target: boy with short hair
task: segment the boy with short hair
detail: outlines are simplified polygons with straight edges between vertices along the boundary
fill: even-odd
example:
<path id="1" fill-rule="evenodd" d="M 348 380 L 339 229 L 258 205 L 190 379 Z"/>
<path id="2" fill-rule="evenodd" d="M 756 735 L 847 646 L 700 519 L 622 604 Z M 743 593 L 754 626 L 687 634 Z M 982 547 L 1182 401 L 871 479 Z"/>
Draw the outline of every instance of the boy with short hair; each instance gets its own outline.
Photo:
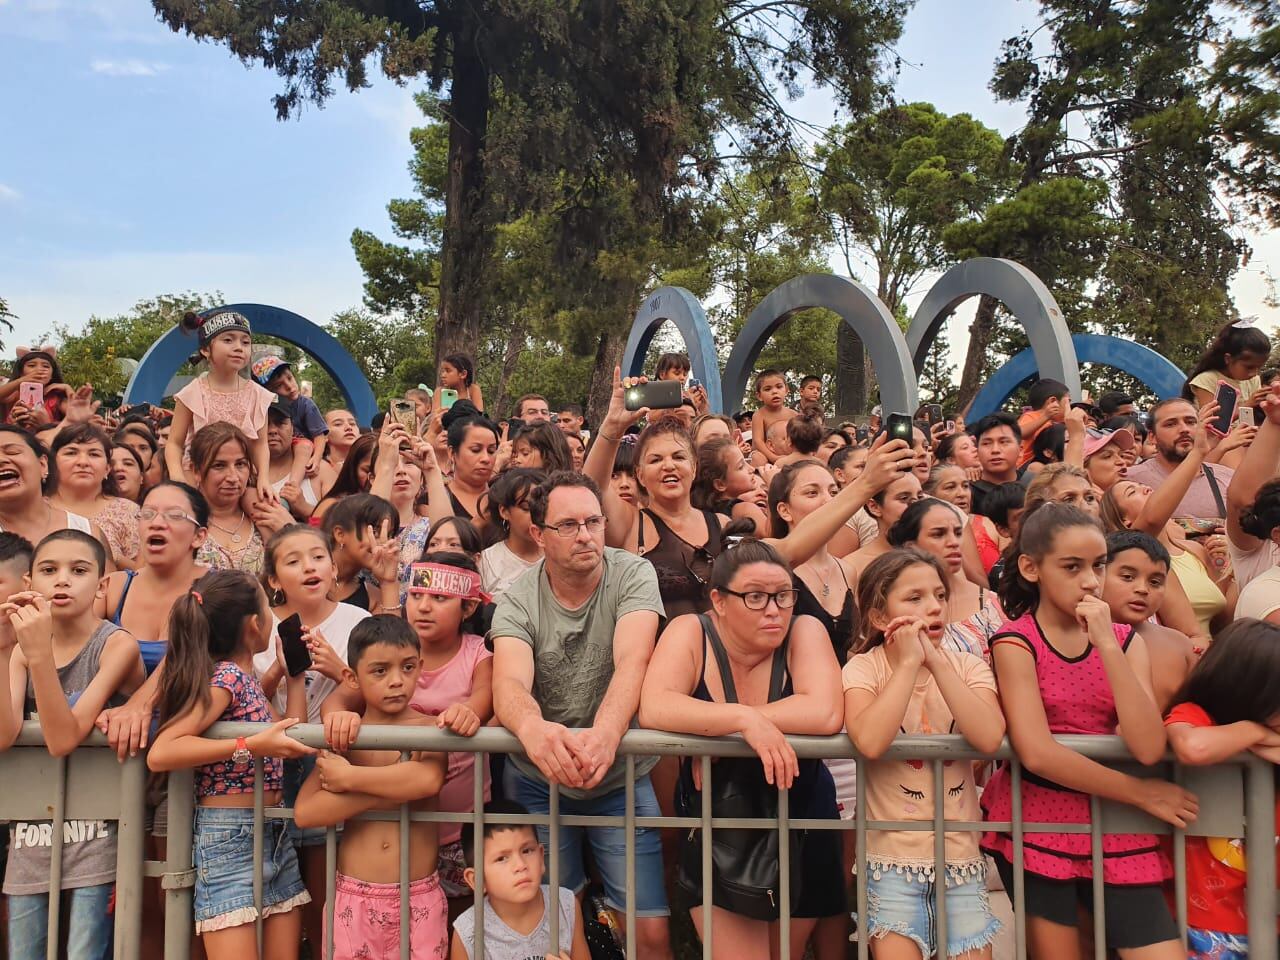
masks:
<path id="1" fill-rule="evenodd" d="M 327 440 L 328 425 L 313 399 L 303 395 L 289 363 L 277 356 L 264 356 L 253 362 L 252 371 L 255 380 L 260 385 L 276 393 L 287 410 L 293 423 L 295 455 L 288 482 L 300 488 L 305 476 L 314 476 L 319 472 Z"/>
<path id="2" fill-rule="evenodd" d="M 783 373 L 775 369 L 767 369 L 760 372 L 756 378 L 754 393 L 760 405 L 752 416 L 751 427 L 753 442 L 753 454 L 760 454 L 766 463 L 772 464 L 790 451 L 773 446 L 774 438 L 785 439 L 785 429 L 780 436 L 776 431 L 771 433 L 770 428 L 779 423 L 784 424 L 798 415 L 796 411 L 784 405 L 788 395 L 788 389 Z"/>
<path id="3" fill-rule="evenodd" d="M 549 910 L 552 900 L 550 888 L 542 883 L 545 865 L 543 848 L 532 825 L 497 824 L 486 821 L 483 830 L 484 955 L 489 960 L 521 960 L 544 956 L 551 960 L 590 960 L 581 908 L 573 892 L 561 886 L 557 891 L 559 945 L 550 943 Z M 455 920 L 449 960 L 471 960 L 473 953 L 475 912 L 472 906 Z M 463 826 L 462 843 L 467 865 L 463 878 L 474 891 L 476 883 L 474 826 L 469 822 Z M 522 805 L 513 801 L 497 800 L 485 805 L 485 815 L 520 815 L 529 813 Z M 557 949 L 567 942 L 571 949 Z"/>
<path id="4" fill-rule="evenodd" d="M 801 380 L 800 389 L 800 407 L 807 404 L 817 406 L 821 411 L 822 407 L 822 378 L 815 375 L 807 375 Z"/>
<path id="5" fill-rule="evenodd" d="M 396 750 L 354 750 L 346 757 L 324 751 L 299 793 L 293 814 L 299 828 L 322 827 L 346 822 L 339 848 L 335 894 L 332 960 L 398 960 L 401 934 L 399 920 L 399 860 L 387 852 L 399 849 L 398 822 L 351 819 L 370 810 L 395 810 L 407 802 L 416 811 L 433 811 L 446 774 L 446 757 L 440 753 L 415 752 L 404 763 Z M 419 715 L 409 707 L 421 668 L 418 636 L 403 618 L 380 614 L 361 621 L 351 631 L 347 647 L 348 665 L 342 672 L 343 684 L 360 695 L 365 705 L 363 724 L 436 727 L 436 719 Z M 435 822 L 410 824 L 410 947 L 412 960 L 434 960 L 445 953 L 448 935 L 447 903 L 437 875 L 438 831 Z"/>
<path id="6" fill-rule="evenodd" d="M 1021 436 L 1021 447 L 1017 463 L 1019 469 L 1034 458 L 1033 443 L 1037 434 L 1051 425 L 1064 422 L 1069 405 L 1066 401 L 1068 390 L 1065 384 L 1052 379 L 1039 379 L 1030 388 L 1027 401 L 1031 409 L 1021 414 L 1018 419 L 1018 426 Z"/>
<path id="7" fill-rule="evenodd" d="M 62 530 L 46 536 L 32 552 L 27 542 L 8 533 L 0 549 L 0 567 L 9 583 L 20 558 L 32 558 L 19 590 L 0 603 L 0 751 L 12 747 L 24 719 L 38 719 L 50 754 L 59 757 L 70 755 L 93 729 L 94 721 L 103 708 L 120 705 L 144 680 L 142 658 L 132 635 L 94 614 L 94 602 L 107 567 L 105 550 L 97 539 L 80 531 Z M 102 960 L 113 941 L 108 907 L 115 882 L 117 823 L 103 820 L 68 820 L 63 823 L 61 890 L 71 892 L 65 956 L 72 960 Z M 50 861 L 54 838 L 50 821 L 13 822 L 3 889 L 9 900 L 9 957 L 13 960 L 42 960 L 47 954 Z"/>
<path id="8" fill-rule="evenodd" d="M 1171 706 L 1171 700 L 1186 678 L 1199 653 L 1185 634 L 1154 622 L 1163 602 L 1170 573 L 1171 560 L 1167 549 L 1155 538 L 1143 532 L 1125 530 L 1107 536 L 1108 559 L 1102 599 L 1109 605 L 1113 623 L 1133 626 L 1146 643 L 1151 669 L 1153 688 L 1157 706 L 1162 713 Z"/>

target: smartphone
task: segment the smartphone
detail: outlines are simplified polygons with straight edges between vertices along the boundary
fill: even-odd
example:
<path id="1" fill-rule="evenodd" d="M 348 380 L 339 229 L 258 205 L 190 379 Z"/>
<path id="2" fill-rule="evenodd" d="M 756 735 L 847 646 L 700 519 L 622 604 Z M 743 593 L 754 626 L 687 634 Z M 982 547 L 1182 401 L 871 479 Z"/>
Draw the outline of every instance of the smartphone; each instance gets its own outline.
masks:
<path id="1" fill-rule="evenodd" d="M 1182 527 L 1188 537 L 1194 539 L 1202 538 L 1216 534 L 1222 527 L 1224 521 L 1214 518 L 1174 517 L 1174 522 Z"/>
<path id="2" fill-rule="evenodd" d="M 20 385 L 20 402 L 31 408 L 43 405 L 44 399 L 44 389 L 43 384 L 36 382 L 25 382 Z"/>
<path id="3" fill-rule="evenodd" d="M 389 415 L 393 421 L 399 423 L 412 433 L 416 427 L 416 412 L 414 403 L 408 400 L 400 399 L 393 399 L 389 407 Z"/>
<path id="4" fill-rule="evenodd" d="M 901 439 L 906 441 L 909 445 L 913 443 L 914 436 L 912 419 L 908 414 L 890 413 L 886 421 L 886 431 L 889 440 Z"/>
<path id="5" fill-rule="evenodd" d="M 1250 406 L 1242 406 L 1239 411 L 1238 416 L 1239 422 L 1250 427 L 1256 426 L 1255 409 Z"/>
<path id="6" fill-rule="evenodd" d="M 458 399 L 458 391 L 447 388 L 441 388 L 439 392 L 442 409 L 450 409 Z"/>
<path id="7" fill-rule="evenodd" d="M 686 389 L 689 391 L 693 391 L 702 387 L 701 381 L 691 376 L 688 381 Z"/>
<path id="8" fill-rule="evenodd" d="M 956 429 L 956 422 L 953 420 L 947 420 L 945 423 L 945 428 L 947 433 L 955 433 Z"/>
<path id="9" fill-rule="evenodd" d="M 1218 387 L 1215 399 L 1220 408 L 1217 416 L 1208 426 L 1220 436 L 1226 434 L 1231 426 L 1240 394 L 1237 388 L 1225 381 L 1219 381 Z"/>
<path id="10" fill-rule="evenodd" d="M 669 381 L 651 381 L 630 387 L 625 392 L 625 410 L 634 411 L 644 408 L 657 409 L 672 409 L 680 407 L 683 399 L 680 381 L 672 380 Z"/>
<path id="11" fill-rule="evenodd" d="M 286 669 L 290 677 L 296 677 L 312 666 L 312 659 L 305 643 L 302 639 L 302 624 L 299 614 L 296 613 L 280 622 L 277 629 L 285 657 Z"/>
<path id="12" fill-rule="evenodd" d="M 927 404 L 924 409 L 930 429 L 943 421 L 942 405 L 934 403 L 935 404 Z"/>

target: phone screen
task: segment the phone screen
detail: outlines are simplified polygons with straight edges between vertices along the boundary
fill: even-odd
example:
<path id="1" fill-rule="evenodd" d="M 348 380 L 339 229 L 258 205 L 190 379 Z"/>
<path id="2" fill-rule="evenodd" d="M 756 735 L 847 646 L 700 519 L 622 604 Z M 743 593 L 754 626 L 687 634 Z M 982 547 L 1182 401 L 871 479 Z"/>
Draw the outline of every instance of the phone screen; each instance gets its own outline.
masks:
<path id="1" fill-rule="evenodd" d="M 659 409 L 671 409 L 681 406 L 683 398 L 679 381 L 651 381 L 635 385 L 625 390 L 625 410 L 634 411 L 644 408 Z"/>
<path id="2" fill-rule="evenodd" d="M 1239 392 L 1230 384 L 1220 380 L 1218 387 L 1216 399 L 1220 409 L 1218 415 L 1212 423 L 1213 428 L 1220 434 L 1224 435 L 1229 431 L 1234 415 L 1239 396 Z"/>
<path id="3" fill-rule="evenodd" d="M 891 413 L 886 422 L 886 431 L 890 440 L 900 439 L 904 440 L 909 444 L 913 443 L 914 438 L 912 421 L 909 415 L 905 414 Z"/>
<path id="4" fill-rule="evenodd" d="M 447 388 L 441 388 L 440 392 L 441 408 L 450 410 L 458 398 L 458 391 Z"/>
<path id="5" fill-rule="evenodd" d="M 285 657 L 286 669 L 290 677 L 295 677 L 311 667 L 313 661 L 302 637 L 302 623 L 299 615 L 295 613 L 281 622 L 277 629 Z"/>

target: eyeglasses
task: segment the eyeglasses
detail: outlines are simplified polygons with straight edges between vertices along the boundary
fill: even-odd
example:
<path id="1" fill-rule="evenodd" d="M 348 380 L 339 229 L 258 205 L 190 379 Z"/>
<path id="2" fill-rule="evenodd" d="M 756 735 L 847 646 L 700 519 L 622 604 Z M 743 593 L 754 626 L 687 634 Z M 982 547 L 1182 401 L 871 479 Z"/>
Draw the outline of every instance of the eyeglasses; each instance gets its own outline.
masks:
<path id="1" fill-rule="evenodd" d="M 567 520 L 554 524 L 541 524 L 541 528 L 545 530 L 553 530 L 559 537 L 567 539 L 577 536 L 579 529 L 585 527 L 589 534 L 597 534 L 604 530 L 606 520 L 604 516 L 596 515 L 581 521 L 573 520 Z"/>
<path id="2" fill-rule="evenodd" d="M 760 591 L 739 592 L 725 588 L 718 591 L 740 598 L 748 610 L 755 611 L 763 611 L 772 600 L 780 610 L 792 609 L 798 601 L 799 592 L 795 588 L 790 588 L 771 593 Z"/>
<path id="3" fill-rule="evenodd" d="M 138 517 L 141 521 L 148 522 L 153 520 L 158 516 L 162 516 L 169 523 L 189 522 L 197 527 L 201 526 L 200 522 L 194 517 L 180 510 L 174 509 L 163 511 L 144 507 L 138 511 Z"/>

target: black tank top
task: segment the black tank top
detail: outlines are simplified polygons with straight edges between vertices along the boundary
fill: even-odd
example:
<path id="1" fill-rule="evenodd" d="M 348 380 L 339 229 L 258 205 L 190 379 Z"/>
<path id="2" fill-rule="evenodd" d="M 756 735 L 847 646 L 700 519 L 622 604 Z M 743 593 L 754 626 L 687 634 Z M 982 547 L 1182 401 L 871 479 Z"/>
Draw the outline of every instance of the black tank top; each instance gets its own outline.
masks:
<path id="1" fill-rule="evenodd" d="M 703 613 L 710 609 L 709 583 L 712 564 L 723 550 L 720 522 L 716 514 L 707 510 L 701 511 L 708 529 L 708 538 L 705 546 L 697 547 L 684 540 L 657 516 L 647 509 L 640 509 L 638 547 L 640 554 L 651 563 L 655 570 L 667 620 L 686 614 Z M 652 521 L 657 534 L 657 542 L 646 552 L 644 548 L 644 520 L 647 516 Z"/>
<path id="2" fill-rule="evenodd" d="M 844 579 L 844 602 L 838 615 L 833 615 L 825 608 L 803 580 L 797 575 L 793 575 L 794 585 L 799 594 L 792 616 L 808 615 L 819 621 L 827 632 L 830 638 L 839 663 L 843 666 L 846 662 L 854 639 L 856 628 L 856 606 L 853 593 Z M 841 566 L 842 581 L 844 576 Z"/>

